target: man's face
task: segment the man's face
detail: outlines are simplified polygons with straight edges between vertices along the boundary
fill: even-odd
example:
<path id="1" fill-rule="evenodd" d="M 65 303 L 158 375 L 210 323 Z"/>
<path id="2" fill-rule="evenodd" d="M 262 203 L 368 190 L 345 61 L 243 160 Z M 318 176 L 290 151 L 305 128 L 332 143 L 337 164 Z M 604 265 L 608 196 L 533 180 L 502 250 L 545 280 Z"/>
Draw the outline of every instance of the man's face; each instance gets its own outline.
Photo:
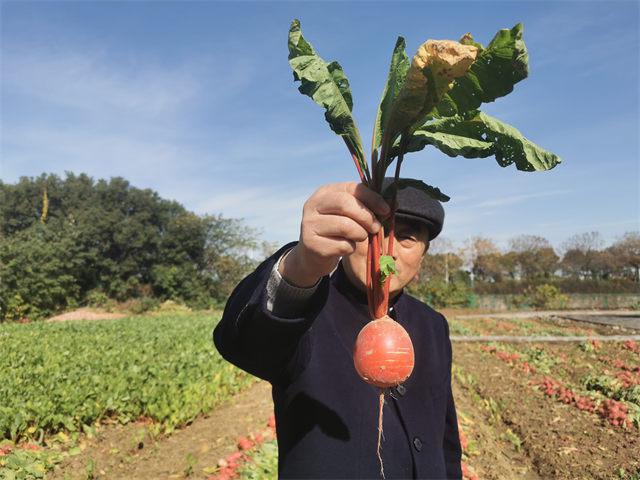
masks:
<path id="1" fill-rule="evenodd" d="M 390 297 L 397 295 L 416 275 L 420 269 L 421 263 L 428 248 L 428 231 L 423 225 L 396 218 L 395 231 L 394 252 L 393 256 L 398 274 L 391 275 Z M 357 243 L 355 252 L 342 260 L 345 271 L 352 282 L 361 290 L 366 290 L 366 272 L 367 240 Z M 385 225 L 385 233 L 384 246 L 386 251 L 388 239 L 388 225 Z"/>

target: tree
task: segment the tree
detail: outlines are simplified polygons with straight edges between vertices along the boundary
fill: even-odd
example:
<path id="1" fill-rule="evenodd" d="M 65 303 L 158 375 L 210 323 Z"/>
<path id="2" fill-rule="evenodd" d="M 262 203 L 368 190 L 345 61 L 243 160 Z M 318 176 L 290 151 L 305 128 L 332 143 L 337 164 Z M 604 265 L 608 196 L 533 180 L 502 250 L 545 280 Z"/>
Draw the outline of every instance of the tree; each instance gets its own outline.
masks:
<path id="1" fill-rule="evenodd" d="M 616 273 L 621 271 L 624 265 L 622 259 L 618 256 L 615 253 L 610 247 L 604 250 L 595 252 L 594 257 L 591 263 L 591 270 L 595 278 L 605 279 L 606 280 L 611 278 L 616 275 Z"/>
<path id="2" fill-rule="evenodd" d="M 441 278 L 447 285 L 450 281 L 453 273 L 461 269 L 464 262 L 460 255 L 456 251 L 453 242 L 449 239 L 445 237 L 439 237 L 430 244 L 428 256 L 423 264 L 423 273 L 426 279 Z"/>
<path id="3" fill-rule="evenodd" d="M 420 278 L 429 281 L 437 279 L 442 281 L 446 284 L 450 283 L 455 273 L 462 269 L 463 262 L 462 258 L 455 253 L 451 252 L 445 253 L 437 253 L 426 257 L 424 261 L 419 274 Z"/>
<path id="4" fill-rule="evenodd" d="M 624 275 L 633 279 L 637 282 L 640 282 L 640 232 L 636 231 L 626 233 L 613 244 L 610 249 L 612 255 L 619 259 Z"/>
<path id="5" fill-rule="evenodd" d="M 152 295 L 160 299 L 172 299 L 202 306 L 224 300 L 234 286 L 255 264 L 249 254 L 251 249 L 256 247 L 256 232 L 244 226 L 241 220 L 229 219 L 219 216 L 197 216 L 176 202 L 163 199 L 151 189 L 138 189 L 121 177 L 95 181 L 87 175 L 67 173 L 65 178 L 44 174 L 36 178 L 23 177 L 14 185 L 0 183 L 0 306 L 0 321 L 9 308 L 8 299 L 12 299 L 12 310 L 28 313 L 32 317 L 44 316 L 77 303 L 83 303 L 92 291 L 119 300 Z"/>
<path id="6" fill-rule="evenodd" d="M 563 243 L 564 256 L 562 262 L 562 268 L 571 275 L 581 278 L 589 277 L 594 278 L 598 275 L 594 268 L 594 263 L 599 251 L 603 248 L 604 243 L 599 232 L 593 231 L 575 235 L 571 237 Z"/>
<path id="7" fill-rule="evenodd" d="M 500 252 L 492 240 L 487 238 L 477 236 L 467 240 L 462 250 L 464 257 L 466 263 L 475 278 L 482 280 L 494 280 L 494 276 L 496 269 L 496 262 L 499 257 Z"/>
<path id="8" fill-rule="evenodd" d="M 521 235 L 510 239 L 510 251 L 514 253 L 513 257 L 523 279 L 530 280 L 537 278 L 550 278 L 557 268 L 559 258 L 548 240 L 544 237 L 532 235 Z"/>

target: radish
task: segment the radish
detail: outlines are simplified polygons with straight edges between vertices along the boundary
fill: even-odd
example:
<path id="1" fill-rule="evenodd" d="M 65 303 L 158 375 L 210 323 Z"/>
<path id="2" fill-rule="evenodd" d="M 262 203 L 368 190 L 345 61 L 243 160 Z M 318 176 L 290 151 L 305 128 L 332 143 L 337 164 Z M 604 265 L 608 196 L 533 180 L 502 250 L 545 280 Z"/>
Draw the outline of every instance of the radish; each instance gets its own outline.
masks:
<path id="1" fill-rule="evenodd" d="M 398 385 L 407 379 L 412 373 L 414 366 L 414 350 L 409 334 L 400 324 L 387 315 L 367 323 L 360 331 L 355 343 L 353 357 L 356 371 L 364 381 L 380 389 L 379 400 L 378 437 L 377 453 L 381 469 L 381 475 L 384 479 L 383 461 L 380 453 L 382 433 L 382 425 L 385 389 Z"/>
<path id="2" fill-rule="evenodd" d="M 384 316 L 367 324 L 360 332 L 356 341 L 353 355 L 355 367 L 358 373 L 367 383 L 383 389 L 396 386 L 404 381 L 411 375 L 414 365 L 414 350 L 410 337 L 404 328 L 397 322 L 388 316 Z"/>

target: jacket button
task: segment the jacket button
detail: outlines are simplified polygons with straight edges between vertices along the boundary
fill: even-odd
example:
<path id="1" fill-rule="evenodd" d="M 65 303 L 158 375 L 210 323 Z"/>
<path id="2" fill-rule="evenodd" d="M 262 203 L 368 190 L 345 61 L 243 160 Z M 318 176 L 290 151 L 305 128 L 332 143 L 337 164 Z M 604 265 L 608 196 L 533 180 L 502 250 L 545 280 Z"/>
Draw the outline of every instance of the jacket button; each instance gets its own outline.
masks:
<path id="1" fill-rule="evenodd" d="M 406 388 L 402 385 L 401 384 L 396 387 L 396 391 L 401 395 L 404 396 L 406 392 Z"/>
<path id="2" fill-rule="evenodd" d="M 413 442 L 414 448 L 415 446 L 416 451 L 420 452 L 422 448 L 422 442 L 419 437 L 414 437 Z"/>

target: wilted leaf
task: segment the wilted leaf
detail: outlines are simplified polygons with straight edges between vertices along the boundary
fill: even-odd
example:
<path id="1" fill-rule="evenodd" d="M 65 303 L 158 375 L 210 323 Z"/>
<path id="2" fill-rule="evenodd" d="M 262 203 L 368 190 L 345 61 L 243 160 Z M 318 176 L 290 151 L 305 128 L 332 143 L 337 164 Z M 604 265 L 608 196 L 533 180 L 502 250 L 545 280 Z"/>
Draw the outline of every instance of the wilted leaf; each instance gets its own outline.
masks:
<path id="1" fill-rule="evenodd" d="M 419 47 L 412 61 L 403 85 L 393 105 L 387 127 L 393 133 L 392 137 L 417 127 L 421 124 L 428 113 L 432 111 L 452 85 L 453 80 L 465 74 L 476 58 L 477 48 L 471 45 L 464 45 L 458 42 L 446 40 L 429 40 Z"/>
<path id="2" fill-rule="evenodd" d="M 451 116 L 478 108 L 483 103 L 491 102 L 498 98 L 506 95 L 513 90 L 514 85 L 528 76 L 528 53 L 522 36 L 523 32 L 523 25 L 519 23 L 511 29 L 503 29 L 498 32 L 485 50 L 483 50 L 465 75 L 457 79 L 451 91 L 444 95 L 437 107 L 431 115 L 436 116 Z M 466 41 L 475 45 L 475 41 L 469 36 Z"/>
<path id="3" fill-rule="evenodd" d="M 478 50 L 479 55 L 484 49 L 484 47 L 479 43 L 475 42 L 475 41 L 472 36 L 471 33 L 466 33 L 460 38 L 459 42 L 462 44 L 467 45 L 471 45 L 475 46 Z"/>

